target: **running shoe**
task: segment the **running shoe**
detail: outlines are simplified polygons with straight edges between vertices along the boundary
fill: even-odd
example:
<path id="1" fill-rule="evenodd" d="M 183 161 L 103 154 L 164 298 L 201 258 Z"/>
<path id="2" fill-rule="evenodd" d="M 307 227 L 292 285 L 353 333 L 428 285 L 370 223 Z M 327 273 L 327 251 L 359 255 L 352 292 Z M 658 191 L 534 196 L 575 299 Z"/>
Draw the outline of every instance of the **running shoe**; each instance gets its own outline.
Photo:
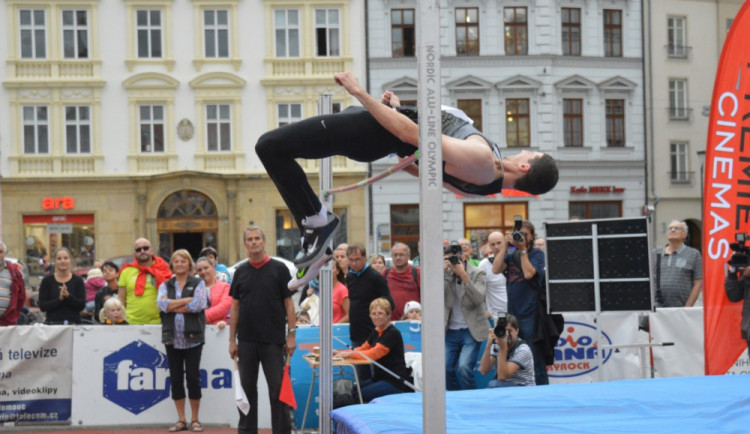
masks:
<path id="1" fill-rule="evenodd" d="M 299 268 L 292 279 L 288 284 L 288 289 L 293 291 L 302 287 L 316 277 L 323 266 L 332 259 L 332 252 L 330 248 L 325 248 L 325 255 L 318 261 L 306 267 Z"/>
<path id="2" fill-rule="evenodd" d="M 340 225 L 340 220 L 335 214 L 328 212 L 327 216 L 328 220 L 327 224 L 321 227 L 307 227 L 303 220 L 303 237 L 302 248 L 293 261 L 298 270 L 308 266 L 320 260 L 326 254 L 326 248 L 339 229 Z"/>

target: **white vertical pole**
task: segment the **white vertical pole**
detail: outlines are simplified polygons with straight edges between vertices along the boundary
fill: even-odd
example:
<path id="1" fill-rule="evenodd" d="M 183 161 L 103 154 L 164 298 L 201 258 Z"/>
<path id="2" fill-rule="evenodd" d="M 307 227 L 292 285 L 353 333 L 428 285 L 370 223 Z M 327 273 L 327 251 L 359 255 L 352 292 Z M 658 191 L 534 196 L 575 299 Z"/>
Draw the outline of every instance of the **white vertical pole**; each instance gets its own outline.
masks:
<path id="1" fill-rule="evenodd" d="M 596 355 L 598 380 L 601 382 L 603 381 L 602 348 L 600 319 L 602 314 L 601 307 L 599 260 L 598 241 L 599 241 L 597 224 L 592 224 L 592 248 L 593 270 L 594 284 L 595 306 L 595 327 L 597 347 Z"/>
<path id="2" fill-rule="evenodd" d="M 423 433 L 446 433 L 445 406 L 445 355 L 444 351 L 445 337 L 442 254 L 443 225 L 442 190 L 441 99 L 440 46 L 440 2 L 436 0 L 419 0 L 417 11 L 417 33 L 419 143 L 420 215 L 421 300 L 424 314 L 422 322 L 423 376 Z"/>
<path id="3" fill-rule="evenodd" d="M 319 416 L 319 433 L 332 433 L 330 414 L 332 407 L 332 360 L 330 356 L 332 352 L 332 269 L 330 261 L 321 269 L 319 277 L 320 285 L 320 325 L 319 329 L 320 347 Z M 329 211 L 333 212 L 333 196 L 321 194 L 332 187 L 332 161 L 331 156 L 320 160 L 319 187 L 323 204 Z M 332 95 L 324 94 L 319 97 L 318 114 L 332 114 Z M 331 240 L 328 247 L 333 250 Z"/>

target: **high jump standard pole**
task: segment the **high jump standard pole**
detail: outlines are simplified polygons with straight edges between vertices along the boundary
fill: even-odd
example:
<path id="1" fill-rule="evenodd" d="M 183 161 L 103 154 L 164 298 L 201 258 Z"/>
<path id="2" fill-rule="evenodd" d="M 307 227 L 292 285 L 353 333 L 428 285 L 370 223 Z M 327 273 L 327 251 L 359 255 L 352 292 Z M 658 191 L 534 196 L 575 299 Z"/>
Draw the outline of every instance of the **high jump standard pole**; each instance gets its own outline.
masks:
<path id="1" fill-rule="evenodd" d="M 419 0 L 417 6 L 417 20 L 418 108 L 420 161 L 419 166 L 420 194 L 419 217 L 420 221 L 421 299 L 423 309 L 422 324 L 423 407 L 423 433 L 446 433 L 445 406 L 445 337 L 443 279 L 443 237 L 441 112 L 440 33 L 440 0 Z"/>

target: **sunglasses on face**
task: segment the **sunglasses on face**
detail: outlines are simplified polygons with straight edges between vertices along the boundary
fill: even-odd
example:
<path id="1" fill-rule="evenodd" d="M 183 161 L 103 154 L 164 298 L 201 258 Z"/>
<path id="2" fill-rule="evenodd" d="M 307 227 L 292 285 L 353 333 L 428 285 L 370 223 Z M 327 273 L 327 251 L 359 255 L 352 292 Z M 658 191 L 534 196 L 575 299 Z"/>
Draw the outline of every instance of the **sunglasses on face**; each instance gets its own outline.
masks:
<path id="1" fill-rule="evenodd" d="M 139 252 L 137 253 L 144 252 L 150 250 L 151 247 L 149 246 L 140 246 L 142 247 L 137 247 L 135 248 L 135 252 Z"/>

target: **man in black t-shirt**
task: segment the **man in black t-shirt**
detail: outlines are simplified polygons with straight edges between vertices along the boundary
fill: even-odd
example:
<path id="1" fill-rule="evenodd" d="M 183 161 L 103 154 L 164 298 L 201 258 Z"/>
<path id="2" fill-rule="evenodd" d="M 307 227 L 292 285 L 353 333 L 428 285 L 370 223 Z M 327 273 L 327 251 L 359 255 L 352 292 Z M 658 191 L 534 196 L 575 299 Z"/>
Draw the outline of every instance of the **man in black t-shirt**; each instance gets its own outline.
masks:
<path id="1" fill-rule="evenodd" d="M 237 433 L 257 433 L 258 400 L 257 389 L 258 370 L 261 363 L 267 381 L 271 408 L 272 429 L 274 433 L 290 433 L 292 428 L 289 406 L 279 400 L 285 357 L 291 357 L 296 347 L 296 320 L 294 306 L 287 285 L 291 277 L 287 267 L 279 261 L 270 258 L 265 252 L 266 238 L 261 229 L 252 225 L 243 231 L 243 238 L 249 261 L 238 268 L 235 272 L 230 291 L 233 300 L 231 311 L 229 353 L 232 358 L 239 357 L 238 362 L 242 385 L 251 406 L 247 416 L 241 413 Z"/>
<path id="2" fill-rule="evenodd" d="M 346 278 L 346 284 L 349 294 L 350 309 L 349 316 L 350 339 L 353 347 L 357 347 L 363 344 L 375 327 L 369 317 L 370 302 L 381 297 L 389 301 L 392 310 L 394 306 L 386 278 L 368 265 L 365 247 L 361 244 L 352 244 L 347 249 L 347 256 L 349 268 Z"/>

